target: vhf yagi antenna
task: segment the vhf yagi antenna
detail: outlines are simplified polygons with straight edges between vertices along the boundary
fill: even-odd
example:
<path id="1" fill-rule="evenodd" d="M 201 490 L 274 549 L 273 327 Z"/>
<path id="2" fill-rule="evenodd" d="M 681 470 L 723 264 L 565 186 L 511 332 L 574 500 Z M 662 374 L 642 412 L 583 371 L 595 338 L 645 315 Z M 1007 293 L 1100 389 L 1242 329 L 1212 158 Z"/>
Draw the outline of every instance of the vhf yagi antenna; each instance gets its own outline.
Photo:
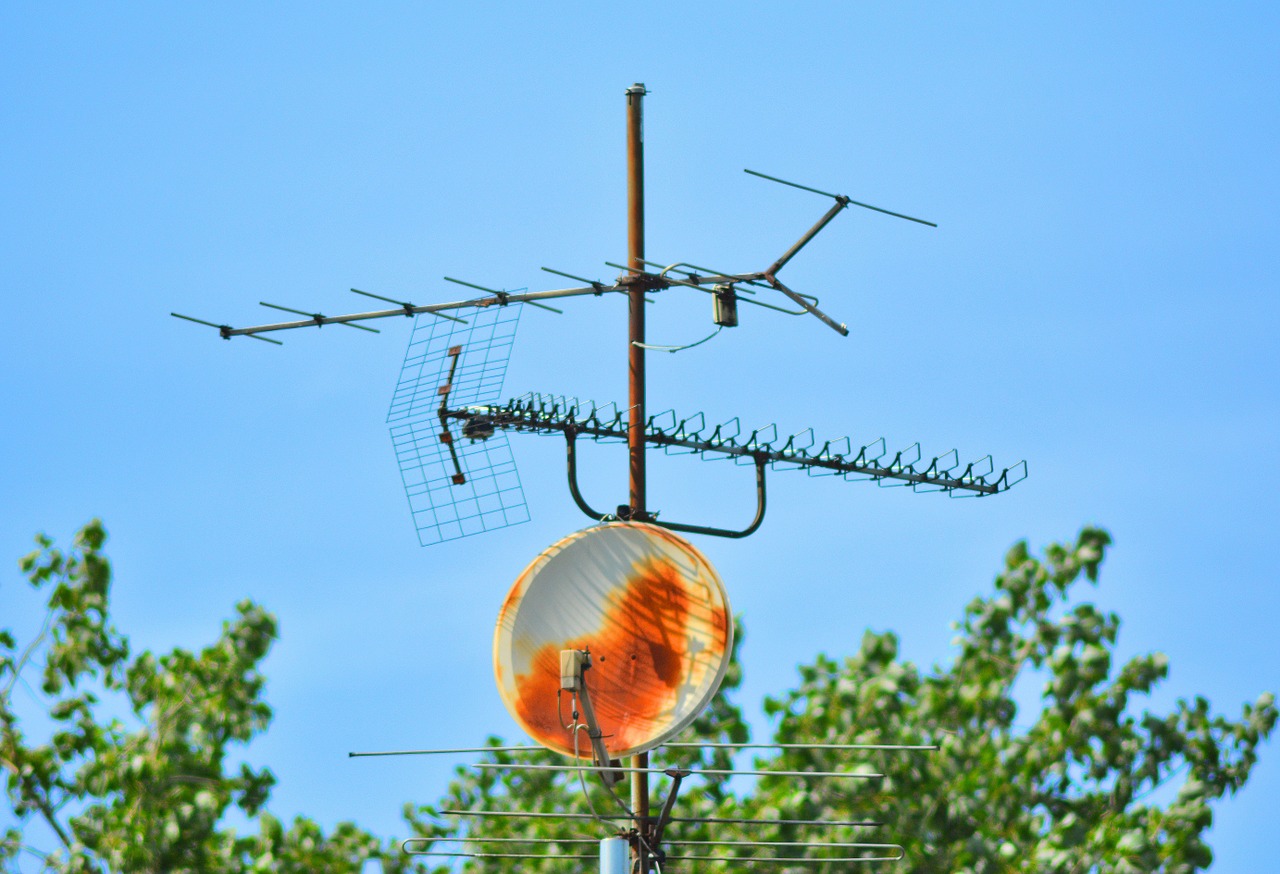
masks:
<path id="1" fill-rule="evenodd" d="M 645 352 L 652 348 L 646 341 L 645 306 L 650 294 L 685 287 L 711 295 L 716 329 L 737 327 L 739 302 L 798 316 L 810 315 L 844 336 L 849 328 L 820 309 L 818 298 L 790 289 L 777 274 L 844 209 L 853 206 L 935 228 L 933 222 L 751 170 L 747 174 L 832 199 L 832 205 L 789 249 L 762 270 L 734 273 L 681 262 L 666 264 L 647 260 L 645 247 L 642 110 L 646 88 L 639 83 L 627 88 L 628 257 L 617 279 L 604 282 L 544 267 L 545 271 L 583 284 L 543 291 L 497 289 L 445 277 L 479 293 L 463 299 L 425 305 L 352 288 L 355 293 L 390 304 L 390 308 L 334 316 L 267 303 L 263 305 L 305 318 L 238 328 L 172 312 L 172 316 L 214 328 L 222 339 L 247 337 L 280 345 L 273 335 L 283 331 L 338 325 L 374 332 L 364 323 L 386 318 L 417 317 L 387 418 L 420 543 L 426 545 L 527 521 L 528 511 L 506 436 L 508 430 L 565 436 L 570 490 L 576 504 L 591 518 L 647 522 L 674 530 L 741 538 L 758 529 L 765 512 L 765 471 L 770 468 L 860 479 L 979 498 L 1004 491 L 1027 476 L 1025 461 L 997 471 L 990 456 L 962 465 L 955 450 L 924 460 L 918 445 L 890 454 L 882 440 L 857 445 L 845 438 L 818 442 L 811 430 L 781 437 L 775 426 L 745 430 L 737 419 L 712 427 L 700 413 L 680 418 L 670 411 L 651 417 L 646 410 Z M 501 402 L 501 391 L 522 303 L 559 313 L 547 300 L 616 294 L 628 297 L 627 371 L 629 392 L 625 408 L 539 394 Z M 667 521 L 648 508 L 645 450 L 652 445 L 672 454 L 685 453 L 754 465 L 757 482 L 757 510 L 746 528 L 730 529 Z M 598 441 L 627 442 L 630 497 L 612 513 L 597 512 L 582 496 L 576 479 L 575 442 L 579 435 Z M 632 803 L 638 829 L 650 828 L 647 753 L 632 757 Z M 647 837 L 636 844 L 640 873 L 649 870 Z"/>

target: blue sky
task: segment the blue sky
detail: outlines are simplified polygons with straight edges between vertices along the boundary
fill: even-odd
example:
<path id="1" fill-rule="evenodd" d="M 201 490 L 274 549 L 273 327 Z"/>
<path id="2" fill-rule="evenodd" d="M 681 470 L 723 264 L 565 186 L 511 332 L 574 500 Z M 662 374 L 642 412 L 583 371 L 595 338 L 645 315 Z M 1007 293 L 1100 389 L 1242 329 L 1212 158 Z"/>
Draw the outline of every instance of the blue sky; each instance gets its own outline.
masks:
<path id="1" fill-rule="evenodd" d="M 221 341 L 169 311 L 242 325 L 272 319 L 257 300 L 334 313 L 362 308 L 350 286 L 426 302 L 457 298 L 443 274 L 498 287 L 555 288 L 539 265 L 605 278 L 625 254 L 624 87 L 645 81 L 649 255 L 760 270 L 824 210 L 822 199 L 744 176 L 745 166 L 937 221 L 938 230 L 849 210 L 786 270 L 790 286 L 815 294 L 852 335 L 753 309 L 739 328 L 684 354 L 651 356 L 650 406 L 890 444 L 1030 463 L 1031 478 L 1007 495 L 974 502 L 778 474 L 765 527 L 745 542 L 700 540 L 747 625 L 745 705 L 787 688 L 800 661 L 851 651 L 867 627 L 900 631 L 907 656 L 926 665 L 949 658 L 950 621 L 989 584 L 1006 547 L 1023 536 L 1037 547 L 1096 522 L 1117 539 L 1094 600 L 1123 617 L 1120 652 L 1166 651 L 1173 671 L 1152 706 L 1201 693 L 1226 713 L 1280 685 L 1273 536 L 1280 506 L 1277 263 L 1279 17 L 1272 5 L 648 4 L 637 13 L 599 4 L 84 6 L 10 4 L 0 10 L 3 316 L 0 320 L 0 547 L 16 560 L 37 529 L 65 538 L 91 515 L 103 517 L 112 536 L 117 620 L 141 647 L 195 646 L 212 638 L 238 598 L 253 597 L 280 615 L 283 637 L 266 664 L 276 723 L 247 753 L 280 777 L 272 808 L 397 833 L 400 803 L 435 799 L 450 773 L 447 762 L 348 762 L 348 749 L 467 745 L 515 730 L 493 687 L 489 663 L 493 618 L 513 578 L 542 547 L 587 523 L 569 502 L 557 440 L 514 438 L 532 523 L 423 550 L 416 544 L 383 421 L 410 325 L 390 322 L 379 336 L 338 329 L 285 336 L 287 346 Z M 590 299 L 523 315 L 507 387 L 622 400 L 625 394 L 623 302 Z M 750 473 L 681 459 L 654 460 L 650 502 L 671 518 L 731 524 L 751 515 Z M 1222 805 L 1212 838 L 1219 872 L 1262 870 L 1280 793 L 1280 763 L 1271 744 L 1243 795 Z M 650 339 L 676 345 L 709 331 L 708 302 L 668 294 L 650 316 Z M 624 456 L 603 447 L 584 458 L 584 490 L 597 506 L 624 500 Z M 39 617 L 15 570 L 0 580 L 2 623 L 29 628 Z"/>

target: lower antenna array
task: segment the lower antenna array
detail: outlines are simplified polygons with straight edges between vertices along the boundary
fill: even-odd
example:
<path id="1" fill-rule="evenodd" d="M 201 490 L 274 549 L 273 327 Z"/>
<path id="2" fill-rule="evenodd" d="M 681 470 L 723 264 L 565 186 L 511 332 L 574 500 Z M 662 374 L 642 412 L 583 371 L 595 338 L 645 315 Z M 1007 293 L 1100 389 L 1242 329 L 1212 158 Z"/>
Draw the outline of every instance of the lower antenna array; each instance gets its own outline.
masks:
<path id="1" fill-rule="evenodd" d="M 689 816 L 672 816 L 675 798 L 683 780 L 701 773 L 711 775 L 722 772 L 673 766 L 647 768 L 650 773 L 670 778 L 668 799 L 661 814 L 652 818 L 651 851 L 664 870 L 695 870 L 679 863 L 720 861 L 775 870 L 784 865 L 807 870 L 824 866 L 897 862 L 906 856 L 902 843 L 861 840 L 862 831 L 884 825 L 874 819 L 848 820 Z M 409 855 L 443 859 L 498 860 L 570 859 L 584 861 L 600 858 L 592 849 L 602 840 L 582 831 L 592 825 L 614 837 L 634 842 L 640 831 L 633 811 L 549 812 L 493 809 L 446 809 L 436 812 L 441 819 L 468 818 L 477 822 L 465 828 L 465 835 L 409 839 L 402 842 L 402 851 Z M 560 765 L 517 761 L 506 754 L 495 760 L 476 762 L 471 767 L 528 773 L 551 769 L 564 774 L 601 773 L 596 764 Z M 486 836 L 485 821 L 541 819 L 565 824 L 566 834 L 533 838 L 512 836 L 506 826 L 499 826 L 495 835 Z M 782 777 L 804 782 L 830 779 L 882 779 L 882 774 L 847 772 L 796 772 L 732 769 L 722 773 Z M 814 744 L 813 749 L 826 751 L 907 753 L 937 751 L 935 744 Z M 734 747 L 807 748 L 805 744 L 717 744 L 675 743 L 663 748 L 669 756 L 701 747 Z M 478 752 L 485 748 L 354 753 L 350 756 L 433 755 Z M 773 835 L 779 827 L 809 829 L 808 833 L 787 831 L 792 837 L 753 838 L 756 828 Z M 699 827 L 738 826 L 733 835 L 717 840 Z M 493 747 L 491 753 L 540 752 L 541 747 Z"/>

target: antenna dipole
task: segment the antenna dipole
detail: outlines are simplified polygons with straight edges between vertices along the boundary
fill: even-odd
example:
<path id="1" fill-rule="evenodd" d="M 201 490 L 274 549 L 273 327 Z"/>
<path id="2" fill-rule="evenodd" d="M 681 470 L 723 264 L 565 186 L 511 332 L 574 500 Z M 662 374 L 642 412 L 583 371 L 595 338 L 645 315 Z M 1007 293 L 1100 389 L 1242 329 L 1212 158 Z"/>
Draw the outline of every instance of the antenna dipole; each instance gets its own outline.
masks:
<path id="1" fill-rule="evenodd" d="M 643 99 L 648 91 L 641 82 L 627 88 L 628 260 L 628 363 L 630 416 L 628 434 L 630 519 L 646 519 L 645 412 L 645 285 L 641 280 L 645 272 L 643 140 Z M 631 805 L 636 818 L 637 839 L 632 847 L 638 874 L 647 874 L 649 867 L 648 841 L 650 836 L 649 820 L 648 753 L 640 753 L 632 756 Z"/>

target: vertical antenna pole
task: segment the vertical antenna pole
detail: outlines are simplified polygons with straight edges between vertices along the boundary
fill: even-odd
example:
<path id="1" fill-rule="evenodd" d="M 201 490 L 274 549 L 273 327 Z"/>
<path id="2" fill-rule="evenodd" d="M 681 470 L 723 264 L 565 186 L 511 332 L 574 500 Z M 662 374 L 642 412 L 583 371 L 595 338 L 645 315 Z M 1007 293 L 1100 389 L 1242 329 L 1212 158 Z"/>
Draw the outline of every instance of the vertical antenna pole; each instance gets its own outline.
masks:
<path id="1" fill-rule="evenodd" d="M 645 423 L 645 316 L 645 290 L 641 284 L 629 289 L 629 337 L 628 344 L 630 417 L 629 422 L 630 505 L 633 517 L 643 519 L 646 508 L 646 483 L 644 427 Z M 638 271 L 645 271 L 643 147 L 642 101 L 646 91 L 644 85 L 638 83 L 627 89 L 628 253 L 628 267 Z"/>
<path id="2" fill-rule="evenodd" d="M 645 518 L 646 507 L 645 428 L 645 314 L 645 290 L 642 284 L 629 288 L 628 372 L 630 413 L 628 434 L 630 486 L 630 508 L 632 518 Z M 647 92 L 643 84 L 637 83 L 627 89 L 628 251 L 628 267 L 640 271 L 645 270 L 642 99 Z M 650 835 L 648 774 L 642 770 L 632 772 L 631 805 L 637 819 L 636 827 L 641 838 L 635 847 L 638 874 L 649 874 L 649 856 L 646 845 Z M 642 753 L 632 757 L 632 766 L 640 770 L 648 767 L 648 754 Z"/>

